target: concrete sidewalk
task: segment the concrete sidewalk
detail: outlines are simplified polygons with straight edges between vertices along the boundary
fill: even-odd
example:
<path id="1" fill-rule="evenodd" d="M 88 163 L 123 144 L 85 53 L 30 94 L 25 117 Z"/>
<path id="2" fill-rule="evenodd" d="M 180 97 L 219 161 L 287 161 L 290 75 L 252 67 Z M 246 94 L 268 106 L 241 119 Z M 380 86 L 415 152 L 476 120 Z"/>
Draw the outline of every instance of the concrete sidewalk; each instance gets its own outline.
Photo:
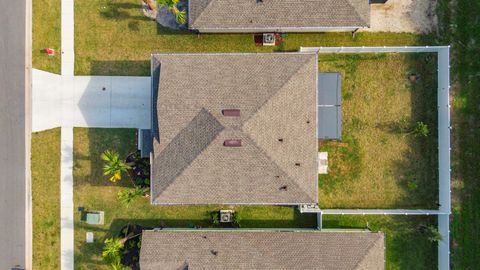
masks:
<path id="1" fill-rule="evenodd" d="M 61 0 L 61 49 L 62 53 L 61 60 L 61 74 L 63 75 L 74 76 L 74 0 Z"/>
<path id="2" fill-rule="evenodd" d="M 74 269 L 74 213 L 73 190 L 73 127 L 61 127 L 61 172 L 60 170 L 61 177 L 60 183 L 61 195 L 60 202 L 61 200 L 61 218 L 60 222 L 61 226 L 61 269 Z"/>
<path id="3" fill-rule="evenodd" d="M 150 77 L 106 76 L 63 76 L 33 69 L 32 105 L 33 115 L 32 131 L 40 131 L 56 127 L 90 127 L 113 128 L 150 128 L 150 107 L 151 100 Z"/>

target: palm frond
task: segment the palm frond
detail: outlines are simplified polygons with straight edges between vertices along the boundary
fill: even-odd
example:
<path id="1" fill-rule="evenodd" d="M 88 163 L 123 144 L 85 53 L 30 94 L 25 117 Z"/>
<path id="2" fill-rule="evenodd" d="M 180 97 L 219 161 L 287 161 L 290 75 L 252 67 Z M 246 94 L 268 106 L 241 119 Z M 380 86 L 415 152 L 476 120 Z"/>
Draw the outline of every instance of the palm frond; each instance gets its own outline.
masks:
<path id="1" fill-rule="evenodd" d="M 186 22 L 186 12 L 184 11 L 180 11 L 177 9 L 176 13 L 175 11 L 175 15 L 176 21 L 180 24 L 185 24 Z"/>
<path id="2" fill-rule="evenodd" d="M 171 0 L 157 0 L 157 4 L 163 7 L 171 8 Z"/>

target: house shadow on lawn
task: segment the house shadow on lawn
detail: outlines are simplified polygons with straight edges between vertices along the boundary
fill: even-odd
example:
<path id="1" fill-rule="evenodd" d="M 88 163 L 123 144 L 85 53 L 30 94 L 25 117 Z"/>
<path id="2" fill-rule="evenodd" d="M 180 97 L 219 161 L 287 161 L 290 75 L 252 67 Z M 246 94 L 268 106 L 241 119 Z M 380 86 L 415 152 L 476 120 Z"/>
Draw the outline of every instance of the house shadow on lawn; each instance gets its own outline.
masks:
<path id="1" fill-rule="evenodd" d="M 150 55 L 145 55 L 146 60 L 129 60 L 107 61 L 92 61 L 90 64 L 90 75 L 107 76 L 150 76 Z"/>
<path id="2" fill-rule="evenodd" d="M 103 248 L 104 241 L 109 238 L 118 237 L 124 227 L 128 225 L 139 225 L 145 228 L 154 228 L 171 229 L 176 228 L 189 230 L 200 229 L 220 229 L 217 227 L 212 226 L 211 220 L 207 219 L 190 220 L 184 219 L 127 219 L 122 218 L 114 220 L 109 224 L 108 229 L 87 224 L 83 222 L 76 222 L 75 227 L 80 229 L 85 232 L 88 231 L 94 232 L 95 236 L 99 233 L 104 233 L 104 237 L 96 238 L 94 243 L 90 244 L 83 242 L 76 251 L 75 256 L 79 258 L 83 262 L 94 262 L 96 257 L 100 255 Z M 301 229 L 316 229 L 316 215 L 308 214 L 300 214 L 297 210 L 293 219 L 289 220 L 241 220 L 242 227 L 239 229 L 267 229 L 278 230 Z M 306 224 L 299 222 L 298 219 L 307 219 L 311 226 L 305 227 Z M 302 227 L 295 227 L 294 223 L 302 225 Z"/>
<path id="3" fill-rule="evenodd" d="M 122 179 L 115 183 L 109 181 L 107 176 L 103 176 L 103 170 L 104 162 L 101 158 L 101 154 L 107 150 L 113 150 L 117 152 L 121 160 L 125 159 L 129 153 L 136 151 L 136 129 L 88 128 L 75 128 L 74 132 L 74 143 L 75 147 L 74 156 L 74 186 L 86 185 L 97 186 L 111 186 L 130 187 L 133 185 L 126 173 L 122 173 Z"/>
<path id="4" fill-rule="evenodd" d="M 312 220 L 312 226 L 314 223 L 314 218 L 316 220 L 316 215 L 310 214 L 301 214 L 297 211 L 293 220 L 262 220 L 254 219 L 240 220 L 241 228 L 216 227 L 212 225 L 211 220 L 207 219 L 197 220 L 169 219 L 114 219 L 110 225 L 109 229 L 105 236 L 105 238 L 117 237 L 122 228 L 129 224 L 133 224 L 142 226 L 146 228 L 171 229 L 178 229 L 176 228 L 192 230 L 196 229 L 200 230 L 205 229 L 230 229 L 234 230 L 238 229 L 242 230 L 249 229 L 269 229 L 278 230 L 301 229 L 316 229 L 316 222 L 314 226 L 304 227 L 296 227 L 295 224 L 298 220 L 298 215 L 308 215 Z M 305 217 L 301 218 L 305 220 Z"/>

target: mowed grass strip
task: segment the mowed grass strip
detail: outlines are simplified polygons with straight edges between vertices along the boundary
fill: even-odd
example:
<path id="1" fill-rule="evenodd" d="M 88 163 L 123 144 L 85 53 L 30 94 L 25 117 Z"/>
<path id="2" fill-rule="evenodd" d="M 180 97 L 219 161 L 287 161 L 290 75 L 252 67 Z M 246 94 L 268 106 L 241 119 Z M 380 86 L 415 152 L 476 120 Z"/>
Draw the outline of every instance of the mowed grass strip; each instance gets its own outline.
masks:
<path id="1" fill-rule="evenodd" d="M 437 243 L 429 241 L 427 235 L 419 232 L 419 226 L 431 226 L 436 227 L 436 218 L 423 216 L 376 216 L 372 215 L 366 216 L 341 216 L 323 215 L 323 228 L 328 229 L 368 229 L 374 232 L 380 231 L 385 234 L 385 262 L 386 269 L 392 270 L 409 269 L 416 269 L 420 270 L 427 269 L 437 269 Z"/>
<path id="2" fill-rule="evenodd" d="M 32 223 L 33 263 L 33 269 L 60 269 L 60 130 L 59 128 L 32 134 L 32 157 L 31 161 L 32 183 L 32 215 L 33 219 Z"/>
<path id="3" fill-rule="evenodd" d="M 176 31 L 159 26 L 156 22 L 145 17 L 141 10 L 141 2 L 134 0 L 92 0 L 88 1 L 75 1 L 75 73 L 79 75 L 150 75 L 150 55 L 154 52 L 271 52 L 279 49 L 275 47 L 255 47 L 253 34 L 195 34 L 188 31 Z M 361 46 L 374 45 L 379 46 L 428 44 L 430 37 L 404 33 L 357 33 L 354 39 L 349 31 L 348 33 L 311 33 L 297 34 L 289 33 L 285 40 L 285 50 L 292 51 L 298 50 L 300 46 Z"/>
<path id="4" fill-rule="evenodd" d="M 60 36 L 61 30 L 61 19 L 60 4 L 61 0 L 32 0 L 32 64 L 34 68 L 58 74 L 60 73 L 61 51 L 61 40 Z M 55 56 L 47 56 L 43 49 L 52 47 L 55 51 Z"/>
<path id="5" fill-rule="evenodd" d="M 126 189 L 132 189 L 130 182 L 126 177 L 116 184 L 109 182 L 102 172 L 103 162 L 100 158 L 100 154 L 108 149 L 117 151 L 123 157 L 136 149 L 136 138 L 135 130 L 129 129 L 93 129 L 75 128 L 74 133 L 74 199 L 75 207 L 83 207 L 88 210 L 96 210 L 105 211 L 105 225 L 101 226 L 89 225 L 81 221 L 79 212 L 75 212 L 75 262 L 78 269 L 110 269 L 102 260 L 101 255 L 104 240 L 109 237 L 116 236 L 124 225 L 130 223 L 153 227 L 180 227 L 187 228 L 202 227 L 212 227 L 210 212 L 222 209 L 234 209 L 240 215 L 242 228 L 316 228 L 316 215 L 300 214 L 295 207 L 253 206 L 238 207 L 218 206 L 152 206 L 148 198 L 140 198 L 127 207 L 117 200 L 117 192 Z M 94 232 L 95 244 L 85 244 L 85 235 L 88 230 Z"/>
<path id="6" fill-rule="evenodd" d="M 319 199 L 321 208 L 437 208 L 438 188 L 437 120 L 436 109 L 436 59 L 435 55 L 381 54 L 329 55 L 319 56 L 319 70 L 323 72 L 340 72 L 342 76 L 342 114 L 343 132 L 341 141 L 321 141 L 319 150 L 329 152 L 329 174 L 319 176 Z M 426 123 L 429 129 L 428 137 L 418 137 L 408 130 L 400 131 L 406 121 L 411 125 L 419 121 Z M 413 73 L 416 77 L 415 82 L 409 79 Z"/>

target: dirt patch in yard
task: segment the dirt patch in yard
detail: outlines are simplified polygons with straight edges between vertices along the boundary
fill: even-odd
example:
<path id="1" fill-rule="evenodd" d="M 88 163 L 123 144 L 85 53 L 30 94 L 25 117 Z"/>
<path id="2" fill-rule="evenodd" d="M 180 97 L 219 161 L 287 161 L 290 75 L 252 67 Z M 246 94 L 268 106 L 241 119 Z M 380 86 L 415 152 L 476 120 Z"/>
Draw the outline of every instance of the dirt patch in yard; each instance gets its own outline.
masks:
<path id="1" fill-rule="evenodd" d="M 361 31 L 378 32 L 408 32 L 425 34 L 436 30 L 438 21 L 436 11 L 437 0 L 389 0 L 384 4 L 371 4 L 371 27 Z"/>

